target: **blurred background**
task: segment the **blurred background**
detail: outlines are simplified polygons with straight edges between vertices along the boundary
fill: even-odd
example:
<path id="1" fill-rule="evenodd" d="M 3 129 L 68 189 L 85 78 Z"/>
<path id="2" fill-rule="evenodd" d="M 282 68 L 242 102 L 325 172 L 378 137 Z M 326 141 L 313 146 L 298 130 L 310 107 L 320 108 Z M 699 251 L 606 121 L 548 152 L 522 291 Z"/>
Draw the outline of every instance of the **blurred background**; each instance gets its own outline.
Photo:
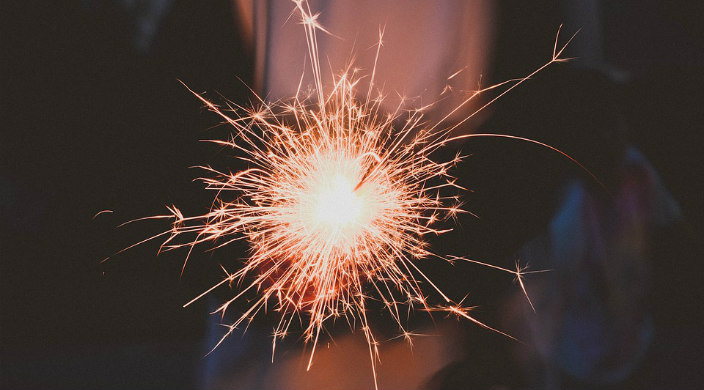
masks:
<path id="1" fill-rule="evenodd" d="M 427 265 L 427 271 L 458 299 L 470 291 L 470 303 L 480 305 L 477 317 L 524 340 L 522 345 L 468 323 L 439 318 L 436 323 L 414 318 L 416 328 L 438 336 L 410 351 L 397 345 L 379 317 L 379 333 L 390 340 L 382 349 L 381 388 L 700 388 L 704 338 L 702 332 L 704 197 L 700 134 L 704 122 L 704 30 L 699 2 L 589 0 L 591 1 L 449 1 L 441 4 L 403 5 L 399 1 L 359 2 L 311 1 L 311 8 L 322 12 L 321 22 L 337 36 L 370 26 L 372 38 L 381 20 L 390 32 L 384 50 L 389 50 L 381 75 L 408 86 L 412 97 L 440 87 L 433 77 L 445 78 L 468 62 L 464 85 L 476 84 L 480 74 L 485 85 L 523 76 L 549 60 L 559 24 L 565 38 L 582 28 L 566 55 L 576 59 L 566 64 L 556 64 L 501 99 L 465 131 L 507 133 L 536 139 L 564 150 L 601 178 L 611 197 L 593 183 L 585 173 L 554 152 L 521 142 L 478 138 L 456 148 L 472 156 L 456 171 L 461 183 L 474 191 L 465 195 L 466 208 L 482 217 L 459 220 L 458 229 L 433 243 L 439 252 L 465 255 L 510 267 L 517 261 L 554 272 L 533 275 L 526 279 L 537 310 L 529 311 L 520 291 L 506 275 L 495 275 L 491 270 Z M 195 295 L 223 277 L 219 266 L 244 255 L 246 247 L 233 246 L 217 252 L 197 253 L 180 276 L 185 252 L 156 255 L 157 244 L 141 245 L 106 262 L 100 260 L 166 227 L 154 221 L 117 229 L 129 219 L 162 213 L 166 204 L 176 204 L 187 213 L 201 213 L 213 196 L 191 180 L 199 173 L 188 167 L 208 163 L 237 169 L 238 164 L 226 151 L 200 140 L 227 136 L 229 131 L 177 81 L 217 99 L 221 96 L 244 106 L 253 99 L 247 84 L 265 96 L 288 96 L 287 73 L 299 74 L 305 56 L 295 50 L 304 40 L 295 21 L 285 22 L 293 8 L 289 1 L 85 0 L 3 2 L 0 132 L 0 387 L 13 388 L 370 388 L 370 368 L 367 361 L 353 361 L 360 346 L 342 326 L 336 346 L 319 357 L 318 369 L 307 376 L 297 364 L 301 342 L 293 336 L 274 366 L 270 361 L 271 322 L 257 322 L 247 335 L 233 335 L 233 341 L 204 358 L 221 329 L 207 313 L 218 295 L 186 308 L 181 307 Z M 369 29 L 342 44 L 367 49 Z M 332 37 L 323 49 L 335 63 L 342 54 Z M 428 39 L 411 40 L 412 32 Z"/>

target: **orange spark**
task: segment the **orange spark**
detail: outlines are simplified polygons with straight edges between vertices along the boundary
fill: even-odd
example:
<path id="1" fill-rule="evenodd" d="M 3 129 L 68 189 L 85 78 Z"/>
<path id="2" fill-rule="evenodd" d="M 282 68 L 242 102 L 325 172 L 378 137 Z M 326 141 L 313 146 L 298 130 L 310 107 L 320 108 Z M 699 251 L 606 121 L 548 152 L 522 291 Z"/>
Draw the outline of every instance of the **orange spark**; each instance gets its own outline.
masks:
<path id="1" fill-rule="evenodd" d="M 248 325 L 258 313 L 271 307 L 281 316 L 274 332 L 273 345 L 287 334 L 294 319 L 303 318 L 305 341 L 313 343 L 308 366 L 312 364 L 318 339 L 326 321 L 342 317 L 362 330 L 368 343 L 375 384 L 378 344 L 367 319 L 367 303 L 371 297 L 382 302 L 399 328 L 401 335 L 410 340 L 412 333 L 405 329 L 402 319 L 402 308 L 418 305 L 427 311 L 441 311 L 468 319 L 487 329 L 510 336 L 469 316 L 470 310 L 446 296 L 417 266 L 418 260 L 432 257 L 448 261 L 462 260 L 489 266 L 516 276 L 525 293 L 522 277 L 526 272 L 519 267 L 515 271 L 464 258 L 439 256 L 430 251 L 425 237 L 450 231 L 441 223 L 463 211 L 455 193 L 463 190 L 449 173 L 462 157 L 442 162 L 435 161 L 429 156 L 452 140 L 477 136 L 504 136 L 494 134 L 470 135 L 451 137 L 453 130 L 498 98 L 550 64 L 562 61 L 561 55 L 565 47 L 555 46 L 552 59 L 528 76 L 476 91 L 438 122 L 430 124 L 424 120 L 423 109 L 405 110 L 400 107 L 393 113 L 380 112 L 382 97 L 372 97 L 375 74 L 372 70 L 365 101 L 358 100 L 357 84 L 361 77 L 351 68 L 335 77 L 327 94 L 321 78 L 316 31 L 324 31 L 304 0 L 294 0 L 307 40 L 314 82 L 313 95 L 307 96 L 300 92 L 288 102 L 268 103 L 261 99 L 261 108 L 237 108 L 232 117 L 215 104 L 192 91 L 201 101 L 234 129 L 232 139 L 212 141 L 231 148 L 237 157 L 248 163 L 249 168 L 235 173 L 220 172 L 210 167 L 202 167 L 208 175 L 200 179 L 207 189 L 217 192 L 212 208 L 204 215 L 184 216 L 175 206 L 169 207 L 170 214 L 149 218 L 174 218 L 171 229 L 135 245 L 155 238 L 167 237 L 160 249 L 172 249 L 210 243 L 219 247 L 244 238 L 250 243 L 251 254 L 240 268 L 184 306 L 188 305 L 224 284 L 235 283 L 241 287 L 238 293 L 215 311 L 224 314 L 228 306 L 248 292 L 256 290 L 259 294 L 216 346 L 241 325 Z M 505 90 L 463 121 L 446 125 L 448 118 L 483 92 L 505 86 Z M 421 284 L 427 285 L 444 301 L 439 305 L 431 305 Z M 382 45 L 383 30 L 380 30 L 377 52 Z"/>

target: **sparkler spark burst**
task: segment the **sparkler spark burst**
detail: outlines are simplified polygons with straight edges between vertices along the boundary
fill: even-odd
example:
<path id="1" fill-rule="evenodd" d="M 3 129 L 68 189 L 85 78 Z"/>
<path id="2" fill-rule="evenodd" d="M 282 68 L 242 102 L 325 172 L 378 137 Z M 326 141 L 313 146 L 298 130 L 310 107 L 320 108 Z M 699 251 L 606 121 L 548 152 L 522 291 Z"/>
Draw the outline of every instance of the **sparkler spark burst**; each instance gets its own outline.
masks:
<path id="1" fill-rule="evenodd" d="M 258 109 L 230 105 L 225 109 L 194 93 L 201 101 L 234 129 L 231 139 L 212 141 L 234 149 L 236 156 L 249 164 L 247 169 L 231 174 L 206 167 L 207 177 L 201 178 L 207 189 L 217 191 L 211 210 L 203 215 L 186 217 L 175 207 L 169 207 L 170 214 L 150 218 L 173 218 L 172 229 L 148 239 L 165 237 L 164 250 L 209 243 L 218 248 L 241 238 L 248 241 L 252 252 L 240 268 L 184 306 L 191 303 L 226 283 L 240 286 L 239 292 L 216 311 L 224 314 L 228 306 L 248 292 L 259 293 L 219 343 L 241 325 L 248 325 L 258 313 L 273 308 L 280 316 L 273 343 L 287 335 L 294 318 L 303 319 L 305 340 L 312 343 L 308 368 L 312 363 L 319 336 L 327 320 L 344 319 L 354 328 L 360 328 L 367 339 L 375 382 L 379 347 L 366 318 L 369 299 L 381 301 L 408 341 L 412 334 L 405 329 L 401 309 L 417 307 L 429 311 L 441 311 L 471 320 L 486 328 L 499 332 L 469 315 L 469 309 L 451 300 L 416 266 L 419 259 L 434 258 L 476 262 L 514 275 L 525 293 L 521 277 L 527 272 L 519 268 L 512 270 L 460 257 L 439 256 L 429 250 L 426 237 L 448 231 L 441 223 L 463 211 L 457 193 L 463 190 L 449 172 L 462 158 L 458 155 L 449 161 L 436 162 L 429 156 L 452 140 L 478 136 L 505 136 L 489 134 L 450 135 L 468 119 L 446 126 L 447 119 L 481 93 L 503 86 L 507 87 L 470 117 L 551 63 L 563 61 L 561 55 L 566 46 L 554 48 L 552 59 L 527 77 L 475 91 L 437 123 L 427 123 L 423 109 L 405 109 L 400 105 L 394 113 L 381 112 L 382 96 L 376 96 L 373 70 L 365 100 L 359 100 L 358 84 L 364 78 L 351 68 L 334 78 L 326 90 L 321 75 L 315 31 L 324 31 L 306 3 L 294 0 L 305 32 L 315 86 L 309 95 L 300 91 L 288 102 L 269 103 L 261 100 Z M 442 299 L 442 305 L 430 305 L 425 286 Z M 376 58 L 382 43 L 380 32 Z"/>

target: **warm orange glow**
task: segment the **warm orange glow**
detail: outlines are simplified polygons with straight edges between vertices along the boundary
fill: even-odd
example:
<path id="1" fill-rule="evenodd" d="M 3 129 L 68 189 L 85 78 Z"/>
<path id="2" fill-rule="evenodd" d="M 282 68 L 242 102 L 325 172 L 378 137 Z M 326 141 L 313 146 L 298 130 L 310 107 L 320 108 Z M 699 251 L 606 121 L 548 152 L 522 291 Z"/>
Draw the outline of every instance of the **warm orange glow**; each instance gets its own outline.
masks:
<path id="1" fill-rule="evenodd" d="M 258 292 L 257 298 L 230 328 L 229 334 L 241 325 L 247 325 L 258 313 L 274 309 L 281 317 L 274 333 L 274 342 L 287 335 L 294 319 L 303 318 L 305 339 L 312 342 L 309 367 L 312 362 L 319 336 L 326 321 L 337 318 L 361 329 L 367 340 L 373 369 L 378 358 L 377 342 L 367 322 L 367 303 L 371 296 L 385 305 L 402 334 L 410 340 L 410 332 L 404 328 L 403 309 L 416 308 L 453 314 L 495 331 L 469 315 L 469 309 L 450 299 L 429 280 L 416 265 L 418 259 L 437 258 L 449 261 L 467 261 L 485 265 L 513 274 L 520 280 L 525 271 L 501 268 L 465 258 L 441 256 L 430 251 L 424 237 L 448 231 L 442 222 L 463 211 L 458 195 L 462 189 L 450 174 L 452 167 L 462 160 L 460 155 L 449 161 L 435 162 L 429 155 L 452 140 L 480 135 L 450 136 L 461 123 L 445 124 L 447 118 L 484 91 L 508 86 L 480 110 L 531 76 L 476 91 L 438 123 L 424 121 L 423 110 L 399 108 L 394 113 L 379 112 L 383 98 L 374 89 L 373 71 L 369 91 L 356 91 L 361 76 L 351 69 L 337 76 L 329 87 L 323 85 L 318 60 L 316 31 L 323 30 L 305 2 L 297 1 L 296 5 L 307 37 L 315 85 L 312 95 L 297 94 L 289 102 L 271 103 L 262 101 L 259 108 L 221 108 L 197 94 L 200 100 L 234 129 L 231 140 L 213 142 L 230 147 L 236 156 L 249 164 L 248 169 L 233 173 L 220 172 L 204 166 L 207 176 L 201 179 L 216 195 L 213 207 L 204 215 L 186 217 L 174 206 L 169 215 L 151 217 L 173 219 L 172 229 L 151 238 L 166 237 L 162 249 L 189 248 L 208 242 L 220 246 L 245 238 L 250 242 L 251 253 L 242 267 L 196 298 L 192 302 L 225 283 L 236 283 L 240 291 L 216 311 L 224 313 L 230 304 L 248 292 Z M 555 47 L 552 60 L 535 71 L 559 61 L 564 48 Z M 429 294 L 440 300 L 440 304 L 429 304 Z"/>

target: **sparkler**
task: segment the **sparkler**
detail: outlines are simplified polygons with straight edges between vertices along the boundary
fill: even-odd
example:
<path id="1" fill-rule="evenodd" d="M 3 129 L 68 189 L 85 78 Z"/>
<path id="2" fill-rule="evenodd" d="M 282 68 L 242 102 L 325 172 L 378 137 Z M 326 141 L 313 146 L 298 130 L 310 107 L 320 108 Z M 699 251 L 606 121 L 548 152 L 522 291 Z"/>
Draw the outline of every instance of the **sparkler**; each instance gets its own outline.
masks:
<path id="1" fill-rule="evenodd" d="M 203 103 L 234 129 L 231 139 L 212 141 L 232 149 L 250 167 L 232 174 L 201 166 L 209 175 L 200 179 L 216 196 L 209 213 L 185 217 L 176 206 L 169 207 L 170 214 L 147 218 L 171 218 L 171 229 L 139 243 L 158 238 L 165 238 L 160 250 L 188 247 L 190 251 L 199 244 L 210 243 L 217 248 L 246 238 L 252 251 L 240 268 L 183 306 L 187 306 L 225 283 L 241 286 L 239 292 L 215 311 L 224 314 L 229 305 L 251 291 L 259 294 L 215 347 L 241 325 L 248 325 L 257 314 L 272 307 L 281 317 L 274 330 L 273 345 L 288 334 L 295 317 L 304 320 L 304 339 L 313 344 L 307 366 L 311 366 L 319 338 L 327 320 L 344 319 L 354 328 L 359 326 L 367 341 L 375 383 L 378 342 L 370 328 L 367 313 L 368 301 L 373 299 L 381 301 L 408 341 L 412 334 L 405 329 L 401 314 L 403 307 L 450 313 L 512 338 L 470 316 L 469 309 L 447 297 L 415 264 L 421 259 L 438 258 L 447 261 L 467 261 L 485 265 L 514 275 L 525 294 L 522 276 L 528 272 L 519 268 L 512 270 L 466 258 L 434 254 L 424 238 L 450 231 L 441 223 L 465 211 L 455 193 L 464 190 L 449 172 L 462 158 L 459 154 L 449 161 L 435 162 L 430 155 L 451 141 L 469 137 L 490 136 L 516 138 L 558 150 L 537 141 L 497 134 L 475 134 L 452 136 L 454 130 L 497 99 L 552 63 L 563 61 L 562 54 L 567 44 L 558 48 L 556 39 L 552 59 L 528 76 L 475 91 L 437 123 L 426 123 L 423 109 L 405 110 L 400 104 L 394 113 L 385 113 L 379 108 L 384 96 L 375 96 L 373 70 L 365 100 L 358 100 L 358 85 L 362 77 L 351 67 L 333 79 L 328 93 L 321 77 L 316 31 L 325 31 L 303 0 L 294 0 L 306 36 L 314 82 L 313 94 L 305 95 L 301 83 L 297 94 L 288 102 L 268 103 L 261 99 L 258 109 L 229 105 L 223 108 L 192 91 Z M 501 93 L 459 123 L 446 125 L 448 118 L 485 91 L 505 87 Z M 440 305 L 431 304 L 421 284 L 427 284 L 443 301 Z M 376 57 L 383 42 L 380 32 Z"/>

